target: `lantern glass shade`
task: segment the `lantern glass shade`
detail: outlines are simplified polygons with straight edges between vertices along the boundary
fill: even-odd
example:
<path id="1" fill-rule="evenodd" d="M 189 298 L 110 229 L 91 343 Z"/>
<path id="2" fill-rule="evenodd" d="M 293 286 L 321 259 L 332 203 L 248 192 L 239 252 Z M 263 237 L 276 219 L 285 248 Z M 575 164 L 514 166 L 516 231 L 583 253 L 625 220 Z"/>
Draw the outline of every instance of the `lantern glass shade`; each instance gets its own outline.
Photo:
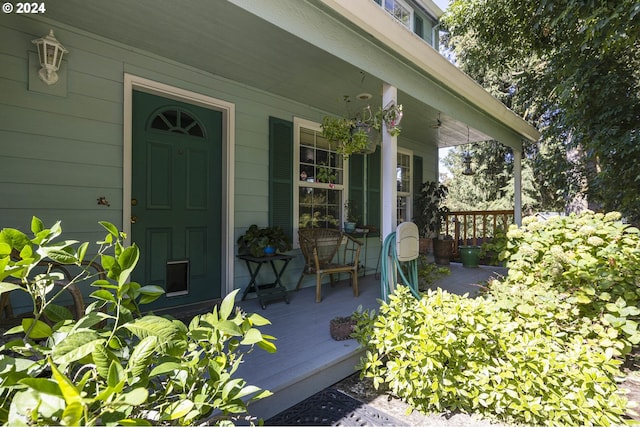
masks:
<path id="1" fill-rule="evenodd" d="M 462 173 L 464 174 L 462 175 L 471 175 L 475 174 L 471 167 L 472 158 L 470 153 L 466 151 L 463 157 L 463 163 L 465 167 L 465 169 Z"/>
<path id="2" fill-rule="evenodd" d="M 64 54 L 68 52 L 54 36 L 53 30 L 50 30 L 49 34 L 45 37 L 33 40 L 32 42 L 37 45 L 38 51 L 38 56 L 41 67 L 39 71 L 39 76 L 42 81 L 49 85 L 55 84 L 58 80 L 57 70 L 59 70 L 62 60 Z"/>

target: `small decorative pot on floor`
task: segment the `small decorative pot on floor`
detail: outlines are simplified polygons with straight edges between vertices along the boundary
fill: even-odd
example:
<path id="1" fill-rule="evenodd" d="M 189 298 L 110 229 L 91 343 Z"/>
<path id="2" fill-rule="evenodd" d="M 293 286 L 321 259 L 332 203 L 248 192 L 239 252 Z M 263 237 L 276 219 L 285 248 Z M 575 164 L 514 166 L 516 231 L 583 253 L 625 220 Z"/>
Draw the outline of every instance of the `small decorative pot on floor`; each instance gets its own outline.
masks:
<path id="1" fill-rule="evenodd" d="M 480 246 L 459 246 L 459 252 L 463 267 L 478 267 L 480 258 L 481 248 Z"/>
<path id="2" fill-rule="evenodd" d="M 429 254 L 433 252 L 433 238 L 428 238 L 420 237 L 419 240 L 419 253 L 424 255 Z"/>
<path id="3" fill-rule="evenodd" d="M 330 321 L 330 334 L 334 340 L 343 340 L 350 339 L 355 327 L 356 321 L 350 317 L 336 317 Z"/>
<path id="4" fill-rule="evenodd" d="M 449 265 L 450 261 L 453 251 L 453 240 L 446 240 L 434 239 L 433 244 L 434 256 L 436 264 L 441 265 Z"/>

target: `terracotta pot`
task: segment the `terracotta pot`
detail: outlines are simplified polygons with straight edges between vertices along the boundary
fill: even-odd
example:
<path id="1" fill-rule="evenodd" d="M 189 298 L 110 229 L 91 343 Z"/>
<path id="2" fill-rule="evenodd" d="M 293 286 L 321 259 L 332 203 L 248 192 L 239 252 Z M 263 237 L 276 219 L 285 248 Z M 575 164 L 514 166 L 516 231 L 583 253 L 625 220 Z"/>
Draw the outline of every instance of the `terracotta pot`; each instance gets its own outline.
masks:
<path id="1" fill-rule="evenodd" d="M 423 237 L 419 238 L 419 253 L 425 255 L 433 252 L 433 239 L 431 238 L 421 238 Z"/>
<path id="2" fill-rule="evenodd" d="M 435 239 L 434 241 L 433 239 L 434 256 L 436 264 L 441 265 L 449 265 L 452 256 L 453 250 L 453 240 L 443 240 Z"/>

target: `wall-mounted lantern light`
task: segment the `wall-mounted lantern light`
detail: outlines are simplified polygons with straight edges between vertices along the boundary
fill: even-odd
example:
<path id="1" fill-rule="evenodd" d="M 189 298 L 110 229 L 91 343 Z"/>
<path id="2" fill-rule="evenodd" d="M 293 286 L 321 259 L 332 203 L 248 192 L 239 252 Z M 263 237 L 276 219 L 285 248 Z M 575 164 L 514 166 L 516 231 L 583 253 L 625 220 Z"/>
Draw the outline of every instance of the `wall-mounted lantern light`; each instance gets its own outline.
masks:
<path id="1" fill-rule="evenodd" d="M 68 52 L 54 36 L 53 30 L 51 30 L 47 36 L 38 39 L 32 40 L 32 43 L 36 44 L 38 49 L 38 56 L 41 67 L 38 74 L 41 80 L 48 85 L 54 85 L 58 80 L 58 76 L 57 72 L 60 67 L 63 55 Z"/>

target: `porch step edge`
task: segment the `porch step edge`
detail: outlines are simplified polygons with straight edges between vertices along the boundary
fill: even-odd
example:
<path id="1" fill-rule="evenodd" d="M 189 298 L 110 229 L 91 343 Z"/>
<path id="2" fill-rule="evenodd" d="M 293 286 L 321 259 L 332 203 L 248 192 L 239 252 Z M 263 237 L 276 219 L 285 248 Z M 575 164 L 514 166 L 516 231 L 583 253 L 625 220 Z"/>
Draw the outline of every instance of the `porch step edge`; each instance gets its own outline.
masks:
<path id="1" fill-rule="evenodd" d="M 270 390 L 274 395 L 250 404 L 248 410 L 250 415 L 265 420 L 289 408 L 324 389 L 348 377 L 357 371 L 356 366 L 365 352 L 364 349 L 358 349 L 325 365 L 317 367 L 304 375 L 282 383 Z"/>

